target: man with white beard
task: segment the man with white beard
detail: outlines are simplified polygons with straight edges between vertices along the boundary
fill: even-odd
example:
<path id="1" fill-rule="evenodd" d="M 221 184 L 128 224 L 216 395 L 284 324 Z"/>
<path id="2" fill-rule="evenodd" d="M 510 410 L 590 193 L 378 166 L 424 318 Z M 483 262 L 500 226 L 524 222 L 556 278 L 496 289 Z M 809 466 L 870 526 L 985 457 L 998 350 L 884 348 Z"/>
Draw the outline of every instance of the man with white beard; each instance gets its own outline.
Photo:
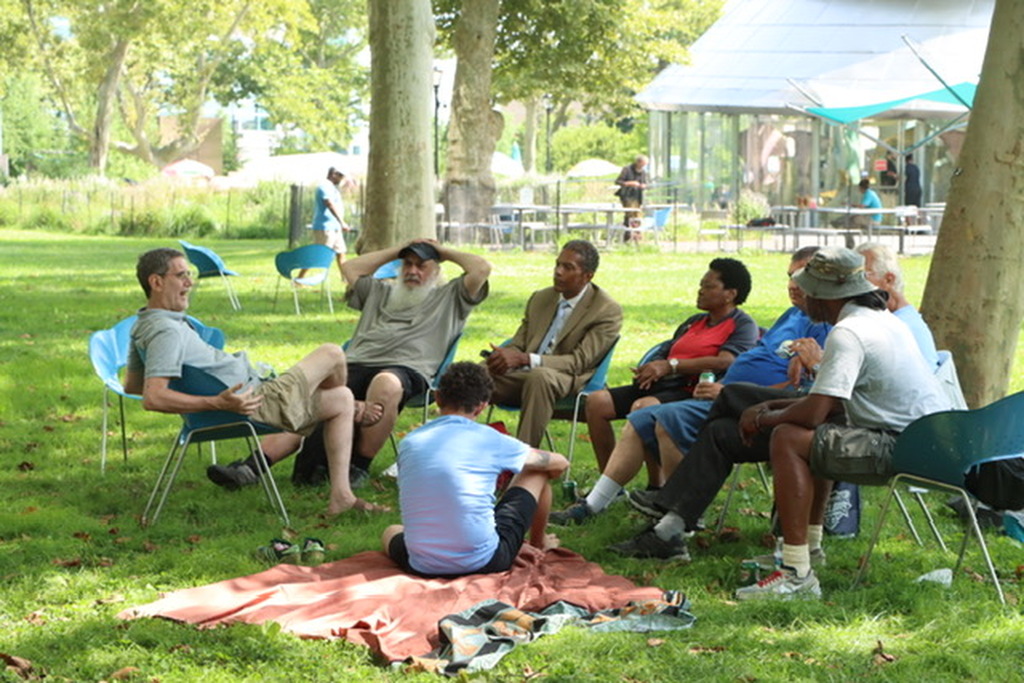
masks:
<path id="1" fill-rule="evenodd" d="M 353 489 L 363 485 L 369 480 L 369 465 L 390 434 L 401 408 L 412 396 L 423 395 L 453 339 L 461 333 L 470 311 L 487 297 L 491 264 L 480 256 L 451 249 L 432 240 L 418 239 L 396 247 L 370 252 L 345 262 L 341 269 L 348 288 L 345 297 L 349 306 L 362 312 L 346 351 L 348 366 L 347 385 L 356 398 L 356 422 L 350 474 Z M 247 460 L 208 468 L 208 476 L 215 483 L 233 489 L 258 482 Z M 298 436 L 278 433 L 263 439 L 263 449 L 270 461 L 278 461 L 299 448 Z M 396 259 L 402 260 L 398 276 L 395 280 L 374 278 L 377 269 Z M 442 282 L 440 263 L 447 260 L 462 268 L 463 274 L 448 282 Z"/>
<path id="2" fill-rule="evenodd" d="M 346 301 L 350 307 L 363 312 L 346 351 L 349 365 L 348 385 L 358 400 L 366 400 L 367 412 L 363 426 L 357 426 L 352 462 L 354 484 L 366 479 L 370 462 L 388 438 L 401 407 L 410 397 L 423 394 L 452 341 L 462 330 L 469 314 L 488 294 L 489 262 L 480 256 L 455 250 L 431 240 L 415 240 L 406 245 L 368 253 L 344 263 L 341 272 L 347 284 Z M 403 259 L 398 277 L 394 282 L 373 278 L 377 268 L 397 258 Z M 462 275 L 447 283 L 440 282 L 440 264 L 449 260 L 464 270 Z M 382 411 L 381 419 L 369 425 L 375 410 Z"/>

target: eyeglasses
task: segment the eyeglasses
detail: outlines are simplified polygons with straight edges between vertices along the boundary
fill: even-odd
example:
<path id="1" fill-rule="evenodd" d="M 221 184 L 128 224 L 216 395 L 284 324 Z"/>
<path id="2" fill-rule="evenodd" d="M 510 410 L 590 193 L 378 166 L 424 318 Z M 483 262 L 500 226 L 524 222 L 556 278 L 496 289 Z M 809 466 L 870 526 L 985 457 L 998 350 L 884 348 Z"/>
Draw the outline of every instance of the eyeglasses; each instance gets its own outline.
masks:
<path id="1" fill-rule="evenodd" d="M 186 280 L 191 281 L 195 280 L 196 275 L 193 271 L 189 270 L 184 270 L 174 273 L 165 273 L 160 276 L 163 277 L 173 277 L 180 280 L 184 281 Z"/>

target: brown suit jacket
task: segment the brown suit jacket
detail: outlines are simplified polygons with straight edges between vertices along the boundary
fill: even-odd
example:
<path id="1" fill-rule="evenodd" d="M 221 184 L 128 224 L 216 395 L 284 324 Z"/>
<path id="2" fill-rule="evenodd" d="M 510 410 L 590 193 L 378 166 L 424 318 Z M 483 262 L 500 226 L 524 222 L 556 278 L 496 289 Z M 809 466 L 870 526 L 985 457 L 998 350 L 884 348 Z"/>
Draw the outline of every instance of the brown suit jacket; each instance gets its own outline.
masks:
<path id="1" fill-rule="evenodd" d="M 572 375 L 580 382 L 589 378 L 600 361 L 619 335 L 623 317 L 621 306 L 592 281 L 587 291 L 570 315 L 556 339 L 552 353 L 543 356 L 542 366 Z M 513 348 L 529 353 L 536 353 L 555 315 L 561 296 L 552 288 L 547 288 L 533 293 L 528 301 L 524 317 L 509 345 Z"/>

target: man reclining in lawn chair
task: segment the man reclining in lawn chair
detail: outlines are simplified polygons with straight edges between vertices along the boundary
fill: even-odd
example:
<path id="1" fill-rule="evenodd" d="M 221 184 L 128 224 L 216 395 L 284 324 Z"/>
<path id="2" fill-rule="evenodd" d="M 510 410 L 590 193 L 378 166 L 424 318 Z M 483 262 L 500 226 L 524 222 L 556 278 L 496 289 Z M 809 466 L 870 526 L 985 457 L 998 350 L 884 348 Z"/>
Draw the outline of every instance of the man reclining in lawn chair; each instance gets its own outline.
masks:
<path id="1" fill-rule="evenodd" d="M 279 377 L 264 381 L 243 352 L 229 354 L 205 342 L 190 325 L 186 316 L 193 279 L 184 255 L 175 249 L 162 248 L 145 252 L 138 260 L 136 274 L 148 300 L 132 330 L 125 386 L 129 392 L 141 394 L 143 405 L 147 410 L 178 414 L 216 410 L 237 413 L 295 434 L 309 434 L 319 423 L 323 423 L 330 470 L 331 490 L 327 513 L 334 515 L 350 509 L 378 509 L 373 505 L 357 498 L 350 488 L 348 474 L 350 461 L 355 404 L 351 391 L 345 386 L 346 374 L 345 354 L 338 345 L 323 344 Z M 203 370 L 229 387 L 219 394 L 211 396 L 190 395 L 170 388 L 171 381 L 182 376 L 182 368 L 187 365 Z"/>

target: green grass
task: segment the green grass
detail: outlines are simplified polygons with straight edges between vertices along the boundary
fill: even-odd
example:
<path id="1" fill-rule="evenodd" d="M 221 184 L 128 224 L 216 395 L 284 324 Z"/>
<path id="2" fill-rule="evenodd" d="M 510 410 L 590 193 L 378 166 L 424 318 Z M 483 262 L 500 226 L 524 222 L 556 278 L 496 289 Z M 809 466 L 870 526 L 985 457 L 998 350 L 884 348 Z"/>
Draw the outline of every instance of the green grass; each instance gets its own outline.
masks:
<path id="1" fill-rule="evenodd" d="M 169 591 L 260 571 L 250 552 L 282 531 L 257 489 L 228 495 L 205 481 L 205 459 L 190 455 L 158 526 L 143 530 L 137 523 L 145 498 L 180 422 L 172 416 L 145 413 L 134 401 L 126 408 L 131 452 L 125 464 L 113 431 L 107 475 L 99 475 L 100 387 L 85 353 L 88 335 L 132 313 L 143 301 L 132 271 L 138 252 L 174 241 L 0 231 L 0 652 L 27 658 L 54 680 L 96 681 L 133 666 L 138 680 L 182 681 L 293 680 L 435 680 L 435 676 L 397 674 L 380 667 L 365 649 L 348 643 L 299 640 L 272 626 L 236 626 L 208 631 L 159 620 L 118 621 L 114 614 Z M 881 500 L 882 489 L 865 489 L 864 531 L 859 539 L 827 542 L 829 565 L 821 574 L 826 599 L 819 603 L 738 605 L 730 597 L 739 583 L 738 559 L 761 550 L 770 501 L 749 470 L 730 514 L 735 541 L 698 536 L 691 566 L 619 558 L 605 549 L 643 524 L 637 515 L 617 506 L 593 524 L 563 535 L 566 546 L 637 582 L 684 590 L 699 621 L 690 631 L 650 634 L 593 634 L 574 628 L 519 649 L 478 680 L 525 680 L 532 669 L 550 680 L 648 681 L 705 680 L 1019 680 L 1024 664 L 1024 624 L 1018 603 L 1024 595 L 1014 570 L 1024 562 L 1020 545 L 993 533 L 988 538 L 1012 606 L 1000 608 L 992 587 L 972 577 L 985 571 L 975 548 L 968 550 L 967 568 L 949 588 L 912 582 L 916 576 L 956 561 L 932 548 L 918 550 L 896 516 L 887 526 L 866 587 L 849 588 Z M 229 346 L 284 369 L 319 343 L 349 338 L 356 314 L 340 306 L 333 318 L 306 292 L 303 317 L 295 316 L 285 290 L 275 309 L 273 255 L 282 245 L 272 241 L 218 241 L 208 243 L 242 276 L 235 281 L 244 310 L 233 313 L 218 281 L 204 281 L 193 297 L 191 313 L 226 332 Z M 628 381 L 630 364 L 693 311 L 697 283 L 710 254 L 659 254 L 648 251 L 606 253 L 597 280 L 625 305 L 626 321 L 611 376 L 614 384 Z M 512 334 L 529 292 L 550 282 L 552 253 L 493 254 L 492 296 L 471 316 L 458 358 L 475 360 L 479 350 Z M 346 515 L 328 524 L 317 515 L 327 506 L 322 492 L 293 489 L 287 464 L 275 471 L 297 533 L 324 538 L 332 560 L 377 547 L 379 531 L 399 517 Z M 754 275 L 754 291 L 745 309 L 766 326 L 786 307 L 784 254 L 743 253 Z M 905 261 L 910 298 L 919 301 L 929 261 L 920 256 Z M 590 449 L 582 440 L 573 473 L 583 486 L 596 479 Z M 381 480 L 368 497 L 395 505 L 394 483 Z M 958 541 L 953 517 L 939 508 L 939 521 L 949 541 Z M 240 442 L 219 448 L 222 463 L 241 456 Z M 555 422 L 555 442 L 564 449 L 569 426 Z M 394 459 L 387 447 L 373 466 L 378 473 Z M 1023 388 L 1019 352 L 1010 385 Z M 403 431 L 412 427 L 417 411 L 409 411 L 399 424 Z M 874 655 L 879 642 L 892 661 Z M 929 494 L 935 509 L 942 496 Z M 19 680 L 8 671 L 0 680 Z"/>

